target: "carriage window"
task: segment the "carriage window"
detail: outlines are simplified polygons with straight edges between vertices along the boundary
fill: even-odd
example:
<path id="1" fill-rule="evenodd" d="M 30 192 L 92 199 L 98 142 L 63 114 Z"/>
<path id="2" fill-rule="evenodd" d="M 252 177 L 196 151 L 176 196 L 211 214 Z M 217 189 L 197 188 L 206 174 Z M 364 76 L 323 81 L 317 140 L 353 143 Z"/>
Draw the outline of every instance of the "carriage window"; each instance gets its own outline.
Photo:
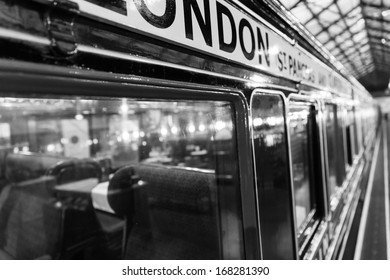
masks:
<path id="1" fill-rule="evenodd" d="M 355 134 L 354 136 L 355 130 L 355 125 L 353 112 L 352 110 L 348 110 L 347 116 L 346 131 L 346 147 L 347 159 L 347 163 L 350 167 L 353 163 L 353 158 L 355 154 Z"/>
<path id="2" fill-rule="evenodd" d="M 0 98 L 0 257 L 6 259 L 193 259 L 243 258 L 242 228 L 235 138 L 234 113 L 230 102 L 204 101 L 152 101 L 122 98 L 68 99 Z"/>
<path id="3" fill-rule="evenodd" d="M 353 136 L 352 138 L 353 127 L 352 125 L 348 125 L 346 128 L 346 145 L 347 151 L 346 149 L 347 157 L 347 162 L 348 166 L 351 166 L 353 162 Z"/>
<path id="4" fill-rule="evenodd" d="M 290 259 L 294 257 L 294 252 L 292 244 L 295 237 L 291 232 L 293 217 L 292 213 L 291 188 L 289 169 L 288 170 L 289 162 L 287 148 L 287 130 L 285 126 L 285 107 L 281 96 L 270 93 L 270 94 L 255 93 L 251 102 L 251 110 L 253 130 L 253 141 L 255 156 L 256 176 L 259 199 L 259 206 L 263 257 L 266 259 Z M 284 240 L 283 247 L 278 245 L 282 238 Z"/>
<path id="5" fill-rule="evenodd" d="M 303 103 L 297 103 L 291 102 L 288 115 L 289 119 L 291 147 L 292 167 L 292 171 L 296 210 L 297 229 L 303 229 L 304 226 L 313 216 L 317 206 L 316 204 L 314 182 L 315 181 L 314 170 L 314 165 L 315 163 L 313 159 L 314 143 L 314 123 L 312 110 L 311 106 Z"/>
<path id="6" fill-rule="evenodd" d="M 336 158 L 337 162 L 337 184 L 338 186 L 342 186 L 344 181 L 346 177 L 346 157 L 345 153 L 346 149 L 346 133 L 344 136 L 344 130 L 345 120 L 344 122 L 345 111 L 342 107 L 337 107 L 336 116 L 337 114 L 337 125 L 336 130 L 337 146 L 336 150 L 338 151 L 337 154 Z M 343 152 L 338 152 L 340 151 L 345 151 Z"/>
<path id="7" fill-rule="evenodd" d="M 359 155 L 361 148 L 361 129 L 359 112 L 357 107 L 354 107 L 353 110 L 353 117 L 355 125 L 354 128 L 354 134 L 355 144 L 354 142 L 355 148 L 355 155 Z"/>
<path id="8" fill-rule="evenodd" d="M 328 186 L 329 196 L 332 196 L 335 192 L 337 184 L 336 182 L 337 164 L 336 166 L 337 145 L 337 136 L 336 132 L 337 128 L 337 123 L 336 106 L 327 103 L 325 112 L 326 130 L 326 142 L 327 148 L 328 170 Z"/>

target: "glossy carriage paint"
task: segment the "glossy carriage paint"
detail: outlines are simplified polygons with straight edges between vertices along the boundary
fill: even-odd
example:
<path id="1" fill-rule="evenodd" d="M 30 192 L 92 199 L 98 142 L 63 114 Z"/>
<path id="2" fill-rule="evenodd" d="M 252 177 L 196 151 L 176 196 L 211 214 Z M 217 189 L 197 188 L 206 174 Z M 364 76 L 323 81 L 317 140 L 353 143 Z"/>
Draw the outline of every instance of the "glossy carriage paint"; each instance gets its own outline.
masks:
<path id="1" fill-rule="evenodd" d="M 79 9 L 84 14 L 110 22 L 143 34 L 176 44 L 239 64 L 263 71 L 279 77 L 284 77 L 326 90 L 350 94 L 352 90 L 350 84 L 340 75 L 281 33 L 275 30 L 271 25 L 240 3 L 217 0 L 188 0 L 184 1 L 174 0 L 157 1 L 153 0 L 118 0 L 114 1 L 94 0 L 71 0 L 79 5 Z"/>

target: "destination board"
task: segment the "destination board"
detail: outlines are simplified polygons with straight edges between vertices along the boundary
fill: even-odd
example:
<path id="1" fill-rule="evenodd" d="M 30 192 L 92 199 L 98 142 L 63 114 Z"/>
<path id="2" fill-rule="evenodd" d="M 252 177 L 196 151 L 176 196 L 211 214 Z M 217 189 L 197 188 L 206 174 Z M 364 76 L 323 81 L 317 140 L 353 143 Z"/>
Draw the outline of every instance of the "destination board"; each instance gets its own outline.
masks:
<path id="1" fill-rule="evenodd" d="M 274 30 L 268 23 L 241 4 L 218 0 L 116 0 L 112 1 L 100 0 L 71 0 L 78 4 L 81 12 L 113 22 L 140 33 L 199 51 L 260 70 L 278 76 L 284 77 L 323 89 L 346 94 L 351 94 L 351 87 L 342 76 L 333 71 L 326 65 L 296 44 L 294 45 L 282 34 Z"/>

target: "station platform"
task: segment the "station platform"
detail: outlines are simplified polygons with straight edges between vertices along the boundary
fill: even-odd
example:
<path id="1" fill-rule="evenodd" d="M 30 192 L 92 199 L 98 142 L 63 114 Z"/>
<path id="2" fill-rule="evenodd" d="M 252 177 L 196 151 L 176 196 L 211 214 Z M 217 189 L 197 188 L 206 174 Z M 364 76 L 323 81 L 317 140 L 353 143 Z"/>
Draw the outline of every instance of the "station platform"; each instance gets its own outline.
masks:
<path id="1" fill-rule="evenodd" d="M 390 168 L 389 164 L 390 150 L 390 120 L 386 119 L 382 119 L 382 121 L 376 144 L 372 161 L 372 165 L 364 198 L 364 202 L 362 206 L 360 223 L 357 229 L 357 239 L 353 259 L 370 260 L 383 260 L 390 259 L 390 216 L 389 199 L 389 176 Z"/>

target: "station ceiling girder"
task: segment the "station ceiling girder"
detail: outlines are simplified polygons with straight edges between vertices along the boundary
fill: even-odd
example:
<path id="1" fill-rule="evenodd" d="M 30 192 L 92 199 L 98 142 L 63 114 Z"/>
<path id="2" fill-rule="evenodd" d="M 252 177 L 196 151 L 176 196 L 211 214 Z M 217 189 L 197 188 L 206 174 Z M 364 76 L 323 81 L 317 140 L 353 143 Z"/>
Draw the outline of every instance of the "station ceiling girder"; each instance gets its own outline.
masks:
<path id="1" fill-rule="evenodd" d="M 347 71 L 357 78 L 370 92 L 376 92 L 383 91 L 388 87 L 390 74 L 390 0 L 279 0 L 296 19 L 313 34 L 316 39 L 325 46 L 334 57 L 343 64 Z"/>

